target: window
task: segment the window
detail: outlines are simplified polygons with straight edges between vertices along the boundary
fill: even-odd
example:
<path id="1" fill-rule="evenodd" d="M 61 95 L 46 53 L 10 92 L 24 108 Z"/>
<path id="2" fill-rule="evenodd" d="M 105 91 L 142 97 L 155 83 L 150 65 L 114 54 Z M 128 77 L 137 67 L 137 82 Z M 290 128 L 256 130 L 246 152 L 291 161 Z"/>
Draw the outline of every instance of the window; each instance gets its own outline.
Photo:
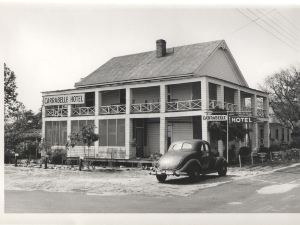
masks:
<path id="1" fill-rule="evenodd" d="M 189 143 L 183 143 L 182 148 L 183 149 L 192 149 L 192 145 Z"/>
<path id="2" fill-rule="evenodd" d="M 282 128 L 282 137 L 281 138 L 283 143 L 284 141 L 284 128 Z"/>
<path id="3" fill-rule="evenodd" d="M 275 137 L 278 141 L 279 137 L 279 131 L 280 130 L 276 129 L 276 137 Z"/>
<path id="4" fill-rule="evenodd" d="M 94 125 L 94 120 L 72 120 L 71 123 L 71 133 L 79 133 L 84 126 L 90 125 Z M 83 146 L 83 142 L 81 141 L 76 144 L 78 146 Z"/>
<path id="5" fill-rule="evenodd" d="M 108 120 L 108 146 L 116 146 L 116 120 Z"/>
<path id="6" fill-rule="evenodd" d="M 123 119 L 111 119 L 107 120 L 99 120 L 99 127 L 100 137 L 99 146 L 125 146 L 125 120 Z"/>
<path id="7" fill-rule="evenodd" d="M 46 121 L 45 126 L 45 141 L 52 146 L 55 145 L 60 146 L 64 146 L 67 142 L 67 121 Z"/>
<path id="8" fill-rule="evenodd" d="M 181 150 L 182 146 L 182 143 L 181 142 L 177 142 L 179 143 L 175 143 L 172 147 L 172 150 L 176 151 Z"/>

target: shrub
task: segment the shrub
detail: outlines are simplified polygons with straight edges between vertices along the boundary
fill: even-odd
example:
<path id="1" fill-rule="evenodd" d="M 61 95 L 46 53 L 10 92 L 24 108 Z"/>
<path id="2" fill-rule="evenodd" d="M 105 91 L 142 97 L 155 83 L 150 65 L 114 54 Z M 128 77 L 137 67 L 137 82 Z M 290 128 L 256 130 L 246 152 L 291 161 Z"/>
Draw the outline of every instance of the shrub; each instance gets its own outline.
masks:
<path id="1" fill-rule="evenodd" d="M 269 149 L 270 152 L 279 151 L 281 150 L 279 149 L 281 149 L 279 144 L 272 144 Z"/>
<path id="2" fill-rule="evenodd" d="M 251 148 L 249 147 L 243 146 L 245 147 L 241 147 L 239 150 L 239 155 L 244 156 L 249 156 L 251 153 Z"/>
<path id="3" fill-rule="evenodd" d="M 67 155 L 66 151 L 65 150 L 57 149 L 55 150 L 51 153 L 50 158 L 51 163 L 56 164 L 62 164 L 65 159 L 66 159 Z"/>
<path id="4" fill-rule="evenodd" d="M 259 150 L 259 152 L 264 153 L 269 153 L 270 151 L 270 149 L 266 147 L 260 147 Z"/>

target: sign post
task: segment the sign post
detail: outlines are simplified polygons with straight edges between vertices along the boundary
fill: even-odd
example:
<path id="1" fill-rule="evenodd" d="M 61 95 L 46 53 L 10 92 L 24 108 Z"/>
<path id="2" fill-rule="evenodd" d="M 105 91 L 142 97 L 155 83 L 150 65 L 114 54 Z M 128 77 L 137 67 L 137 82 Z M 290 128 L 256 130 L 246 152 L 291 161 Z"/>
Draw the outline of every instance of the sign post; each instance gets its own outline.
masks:
<path id="1" fill-rule="evenodd" d="M 17 153 L 15 153 L 15 167 L 17 167 L 17 157 L 20 155 Z"/>

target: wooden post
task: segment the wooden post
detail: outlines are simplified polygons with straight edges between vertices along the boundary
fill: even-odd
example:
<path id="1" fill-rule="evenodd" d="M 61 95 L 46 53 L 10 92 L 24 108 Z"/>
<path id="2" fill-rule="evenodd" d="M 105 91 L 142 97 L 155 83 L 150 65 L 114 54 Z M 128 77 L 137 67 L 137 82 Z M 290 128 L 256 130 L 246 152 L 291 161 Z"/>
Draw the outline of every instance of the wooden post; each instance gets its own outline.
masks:
<path id="1" fill-rule="evenodd" d="M 239 153 L 239 159 L 240 169 L 242 167 L 241 162 L 241 157 Z"/>

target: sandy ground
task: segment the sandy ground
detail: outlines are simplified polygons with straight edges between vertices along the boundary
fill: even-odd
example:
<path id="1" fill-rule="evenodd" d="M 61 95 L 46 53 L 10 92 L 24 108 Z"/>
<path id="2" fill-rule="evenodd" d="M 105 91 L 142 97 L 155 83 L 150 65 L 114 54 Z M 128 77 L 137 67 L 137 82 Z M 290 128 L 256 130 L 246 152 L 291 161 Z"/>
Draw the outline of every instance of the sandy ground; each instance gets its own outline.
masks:
<path id="1" fill-rule="evenodd" d="M 60 192 L 75 192 L 84 193 L 87 195 L 99 195 L 103 196 L 116 195 L 126 195 L 163 196 L 189 196 L 200 190 L 218 186 L 239 180 L 254 178 L 261 175 L 266 175 L 285 168 L 295 167 L 300 165 L 300 163 L 290 165 L 284 164 L 270 165 L 251 167 L 246 167 L 240 168 L 236 167 L 228 169 L 228 176 L 224 177 L 219 177 L 214 174 L 201 177 L 197 182 L 191 183 L 188 179 L 182 178 L 169 177 L 165 184 L 158 183 L 155 176 L 149 175 L 149 171 L 136 168 L 119 168 L 115 169 L 98 167 L 93 172 L 85 171 L 71 170 L 66 167 L 54 169 L 50 169 L 23 167 L 15 167 L 12 165 L 5 165 L 5 190 L 14 191 L 37 191 Z M 266 194 L 293 188 L 299 184 L 289 184 L 284 187 L 279 187 L 275 185 L 258 191 L 257 193 Z"/>

